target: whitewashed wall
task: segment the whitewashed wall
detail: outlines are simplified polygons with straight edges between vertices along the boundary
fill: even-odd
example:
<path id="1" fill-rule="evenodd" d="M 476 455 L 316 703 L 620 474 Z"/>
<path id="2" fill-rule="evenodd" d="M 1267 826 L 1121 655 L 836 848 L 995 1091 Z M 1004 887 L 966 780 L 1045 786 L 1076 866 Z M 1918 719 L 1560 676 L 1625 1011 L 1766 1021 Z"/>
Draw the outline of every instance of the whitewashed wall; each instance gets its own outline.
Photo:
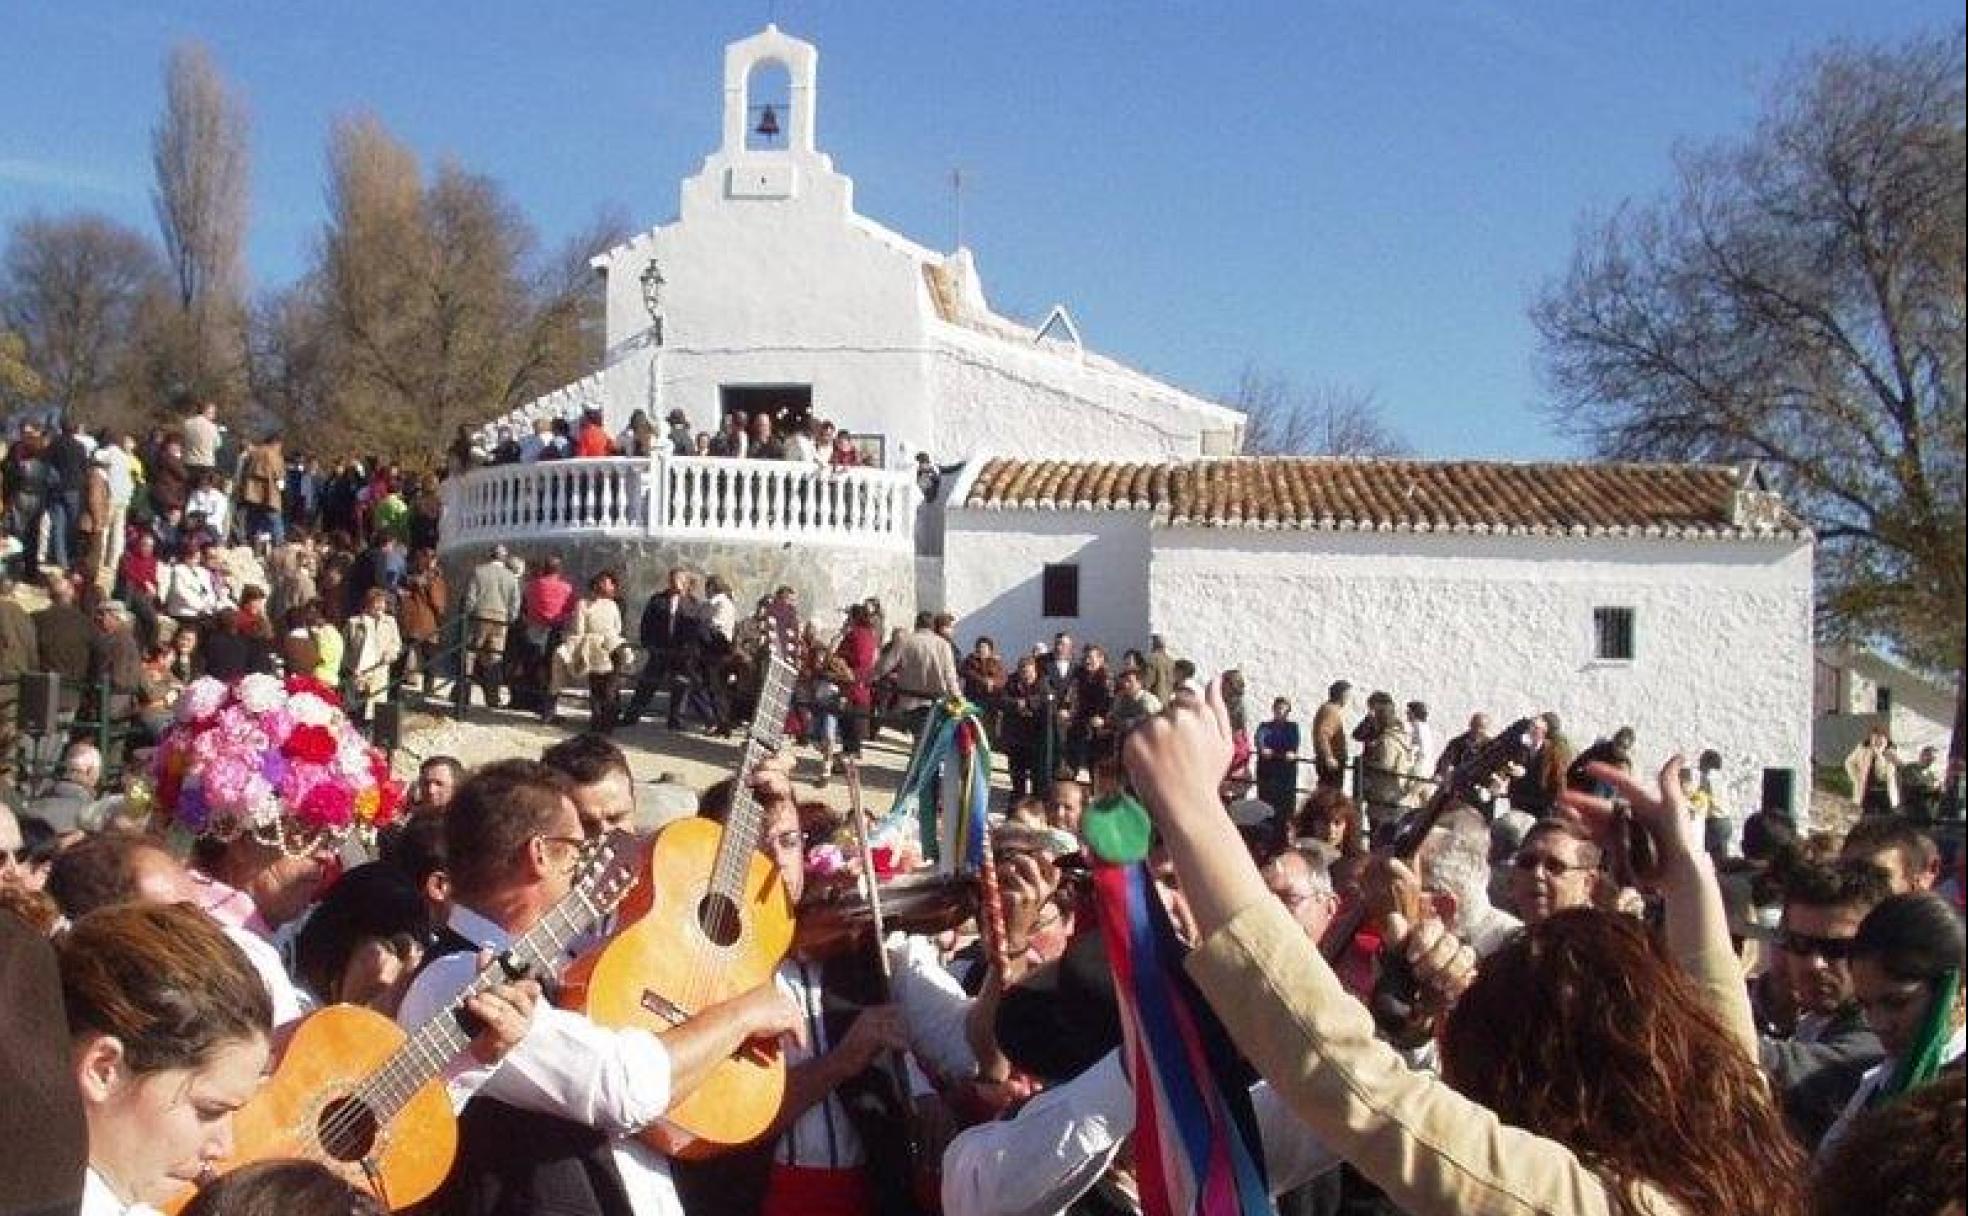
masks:
<path id="1" fill-rule="evenodd" d="M 606 347 L 598 392 L 586 384 L 515 412 L 559 411 L 601 397 L 611 426 L 620 428 L 637 407 L 659 414 L 681 407 L 698 430 L 716 427 L 722 386 L 812 385 L 813 411 L 848 430 L 886 435 L 889 467 L 907 467 L 920 449 L 950 464 L 987 449 L 1002 455 L 1169 459 L 1221 454 L 1233 445 L 1242 416 L 1097 356 L 942 322 L 924 279 L 924 268 L 945 258 L 854 212 L 854 184 L 813 144 L 817 51 L 770 29 L 726 48 L 725 143 L 682 185 L 679 217 L 603 254 L 594 264 L 606 277 Z M 764 152 L 743 148 L 747 100 L 737 91 L 753 64 L 775 59 L 791 68 L 792 109 L 784 117 L 792 147 Z M 663 274 L 664 342 L 654 345 L 640 277 L 653 259 Z M 948 259 L 965 308 L 989 309 L 967 251 Z"/>
<path id="2" fill-rule="evenodd" d="M 1205 672 L 1238 665 L 1250 679 L 1253 708 L 1286 694 L 1307 714 L 1335 678 L 1350 680 L 1360 701 L 1373 688 L 1427 702 L 1442 739 L 1460 731 L 1472 712 L 1486 710 L 1499 719 L 1556 709 L 1579 747 L 1625 723 L 1636 727 L 1640 757 L 1657 762 L 1675 749 L 1719 749 L 1739 813 L 1756 809 L 1763 768 L 1793 768 L 1800 804 L 1809 787 L 1812 615 L 1810 546 L 1795 542 L 1616 540 L 1168 529 L 1153 533 L 1148 617 L 1175 653 L 1193 656 Z M 1636 659 L 1628 664 L 1595 660 L 1593 609 L 1602 605 L 1635 609 Z"/>
<path id="3" fill-rule="evenodd" d="M 939 460 L 954 461 L 983 454 L 1037 460 L 1070 456 L 1111 460 L 1154 461 L 1193 459 L 1205 454 L 1205 434 L 1214 431 L 1233 444 L 1236 423 L 1220 411 L 1194 408 L 1182 396 L 1144 379 L 1075 361 L 1069 354 L 1047 346 L 1021 350 L 1001 339 L 937 325 L 939 348 L 932 365 L 932 389 L 937 406 L 934 450 Z"/>
<path id="4" fill-rule="evenodd" d="M 943 605 L 958 617 L 957 634 L 965 651 L 980 634 L 994 637 L 1003 653 L 1016 654 L 1060 631 L 1108 646 L 1115 658 L 1126 647 L 1146 645 L 1149 603 L 1145 584 L 1149 550 L 1147 516 L 1130 512 L 992 511 L 957 509 L 947 512 L 943 569 Z M 1073 620 L 1042 616 L 1041 570 L 1045 563 L 1078 563 L 1081 616 Z"/>
<path id="5" fill-rule="evenodd" d="M 1868 654 L 1851 652 L 1819 653 L 1835 672 L 1829 697 L 1819 699 L 1814 726 L 1814 757 L 1819 763 L 1838 764 L 1875 724 L 1885 725 L 1903 760 L 1912 762 L 1922 746 L 1934 746 L 1945 755 L 1951 737 L 1954 703 L 1949 691 L 1937 687 L 1918 676 Z M 1884 719 L 1875 712 L 1878 689 L 1883 685 L 1891 690 L 1891 712 Z"/>

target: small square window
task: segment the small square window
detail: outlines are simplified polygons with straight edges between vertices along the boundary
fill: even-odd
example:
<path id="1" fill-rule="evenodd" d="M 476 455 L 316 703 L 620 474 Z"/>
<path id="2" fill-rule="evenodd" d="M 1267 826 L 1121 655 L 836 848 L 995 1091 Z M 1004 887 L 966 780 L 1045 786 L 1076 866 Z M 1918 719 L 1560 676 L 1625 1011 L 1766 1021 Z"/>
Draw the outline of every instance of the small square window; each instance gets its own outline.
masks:
<path id="1" fill-rule="evenodd" d="M 1079 614 L 1079 567 L 1075 564 L 1047 564 L 1042 569 L 1042 615 L 1047 618 L 1077 618 Z"/>
<path id="2" fill-rule="evenodd" d="M 1600 660 L 1613 661 L 1631 661 L 1635 658 L 1634 609 L 1621 607 L 1600 607 L 1594 609 L 1595 645 L 1595 657 Z"/>
<path id="3" fill-rule="evenodd" d="M 1881 685 L 1875 689 L 1874 700 L 1874 713 L 1881 716 L 1891 715 L 1893 707 L 1893 693 L 1890 686 Z"/>

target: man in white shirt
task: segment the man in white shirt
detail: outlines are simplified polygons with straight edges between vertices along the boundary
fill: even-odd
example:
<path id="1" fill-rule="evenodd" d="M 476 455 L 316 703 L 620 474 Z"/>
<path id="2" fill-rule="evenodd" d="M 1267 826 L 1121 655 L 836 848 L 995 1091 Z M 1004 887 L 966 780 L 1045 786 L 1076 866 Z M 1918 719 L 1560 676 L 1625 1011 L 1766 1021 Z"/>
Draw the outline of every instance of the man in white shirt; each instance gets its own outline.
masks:
<path id="1" fill-rule="evenodd" d="M 779 1117 L 760 1141 L 770 1157 L 703 1170 L 686 1188 L 695 1213 L 753 1212 L 758 1216 L 800 1216 L 817 1211 L 878 1211 L 874 1197 L 906 1193 L 912 1181 L 903 1147 L 907 1137 L 892 1062 L 903 1052 L 912 1128 L 922 1139 L 939 1144 L 949 1123 L 925 1069 L 947 1078 L 968 1078 L 976 1066 L 962 1028 L 969 1000 L 926 942 L 896 934 L 888 941 L 892 1003 L 877 1003 L 879 986 L 869 943 L 815 955 L 798 946 L 777 972 L 778 989 L 799 1009 L 806 1039 L 787 1048 L 788 1082 Z M 804 842 L 797 803 L 782 776 L 786 760 L 765 768 L 770 781 L 761 791 L 762 847 L 775 862 L 795 906 L 804 892 Z M 705 792 L 700 813 L 722 821 L 730 811 L 735 782 L 725 781 Z"/>
<path id="2" fill-rule="evenodd" d="M 199 405 L 196 410 L 184 419 L 181 429 L 183 441 L 183 457 L 187 472 L 195 481 L 201 474 L 215 472 L 222 437 L 221 430 L 216 421 L 218 410 L 217 403 L 208 400 Z"/>
<path id="3" fill-rule="evenodd" d="M 711 1007 L 665 1033 L 603 1028 L 577 1013 L 539 1004 L 522 1039 L 502 1061 L 489 1067 L 465 1055 L 446 1073 L 454 1104 L 462 1110 L 459 1154 L 435 1206 L 454 1213 L 545 1211 L 602 1216 L 681 1216 L 667 1161 L 632 1136 L 702 1082 L 716 1065 L 751 1040 L 799 1034 L 800 1014 L 768 984 L 739 997 Z M 397 1020 L 409 1028 L 441 1013 L 478 974 L 480 950 L 501 951 L 533 927 L 570 891 L 585 837 L 567 778 L 533 761 L 508 760 L 486 765 L 461 785 L 446 812 L 447 864 L 454 902 L 450 918 L 427 965 L 406 992 Z"/>
<path id="4" fill-rule="evenodd" d="M 106 548 L 100 575 L 102 589 L 107 592 L 113 589 L 117 569 L 126 547 L 128 514 L 135 490 L 135 459 L 126 447 L 123 435 L 112 434 L 96 450 L 93 459 L 105 469 L 108 492 L 108 517 L 106 523 Z"/>

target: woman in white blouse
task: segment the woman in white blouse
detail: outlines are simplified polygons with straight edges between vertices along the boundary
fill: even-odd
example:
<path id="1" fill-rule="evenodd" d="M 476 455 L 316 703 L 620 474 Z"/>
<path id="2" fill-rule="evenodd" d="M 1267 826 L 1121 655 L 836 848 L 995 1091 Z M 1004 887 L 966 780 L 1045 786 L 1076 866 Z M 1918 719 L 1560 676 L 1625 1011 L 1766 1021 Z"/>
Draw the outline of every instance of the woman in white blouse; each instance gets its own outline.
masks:
<path id="1" fill-rule="evenodd" d="M 268 1057 L 272 1010 L 268 991 L 245 956 L 209 918 L 187 905 L 124 904 L 83 916 L 58 945 L 61 980 L 73 1051 L 72 1060 L 88 1131 L 89 1164 L 81 1216 L 120 1216 L 151 1212 L 144 1204 L 167 1200 L 232 1150 L 232 1115 L 255 1095 Z"/>
<path id="2" fill-rule="evenodd" d="M 622 672 L 631 664 L 624 642 L 622 617 L 618 601 L 619 576 L 607 569 L 591 577 L 586 594 L 577 603 L 560 647 L 555 651 L 545 721 L 556 720 L 559 693 L 569 680 L 587 679 L 590 693 L 590 729 L 598 733 L 608 734 L 620 720 L 620 689 Z"/>

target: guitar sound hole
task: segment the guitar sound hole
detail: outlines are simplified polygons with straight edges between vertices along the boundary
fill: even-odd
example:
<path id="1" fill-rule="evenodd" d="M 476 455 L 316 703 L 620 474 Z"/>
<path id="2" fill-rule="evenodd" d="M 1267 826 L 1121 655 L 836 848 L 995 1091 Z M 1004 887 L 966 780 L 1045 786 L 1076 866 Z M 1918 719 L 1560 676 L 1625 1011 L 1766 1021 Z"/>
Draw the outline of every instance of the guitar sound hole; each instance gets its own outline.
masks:
<path id="1" fill-rule="evenodd" d="M 709 893 L 698 904 L 697 913 L 700 926 L 708 939 L 721 948 L 728 948 L 738 940 L 742 928 L 740 913 L 734 901 L 727 897 L 716 893 Z"/>
<path id="2" fill-rule="evenodd" d="M 318 1135 L 322 1149 L 332 1159 L 339 1162 L 356 1162 L 370 1156 L 375 1145 L 379 1129 L 375 1113 L 357 1097 L 345 1097 L 331 1102 L 323 1111 L 318 1122 Z"/>

